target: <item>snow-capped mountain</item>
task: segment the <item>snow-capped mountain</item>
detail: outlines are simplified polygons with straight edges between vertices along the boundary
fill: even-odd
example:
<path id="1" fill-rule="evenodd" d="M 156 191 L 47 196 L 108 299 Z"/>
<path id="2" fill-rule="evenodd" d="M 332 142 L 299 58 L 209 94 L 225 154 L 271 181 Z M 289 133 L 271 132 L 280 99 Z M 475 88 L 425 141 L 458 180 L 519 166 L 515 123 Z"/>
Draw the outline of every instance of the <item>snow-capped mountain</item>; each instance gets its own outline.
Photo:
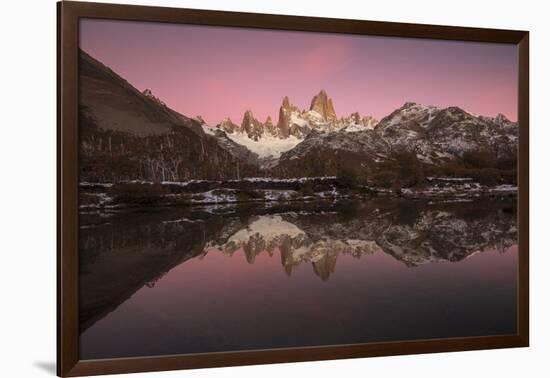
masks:
<path id="1" fill-rule="evenodd" d="M 495 150 L 496 154 L 509 152 L 516 147 L 518 124 L 510 121 L 501 113 L 494 118 L 474 115 L 458 107 L 439 108 L 434 106 L 427 106 L 409 102 L 382 119 L 374 130 L 394 147 L 406 147 L 417 152 L 419 159 L 429 163 L 436 163 L 442 159 L 460 156 L 466 151 L 479 150 Z"/>
<path id="2" fill-rule="evenodd" d="M 408 102 L 384 118 L 372 129 L 365 128 L 352 134 L 344 132 L 332 133 L 322 133 L 312 132 L 295 148 L 282 154 L 276 168 L 277 174 L 287 177 L 306 174 L 319 175 L 335 175 L 340 167 L 358 167 L 370 172 L 393 160 L 396 153 L 407 151 L 415 153 L 420 162 L 431 165 L 439 165 L 462 157 L 466 151 L 482 151 L 497 159 L 508 156 L 516 156 L 518 124 L 510 121 L 501 114 L 494 118 L 474 115 L 457 107 L 440 108 Z"/>
<path id="3" fill-rule="evenodd" d="M 454 106 L 443 108 L 408 102 L 378 122 L 371 117 L 353 113 L 344 117 L 338 117 L 332 100 L 323 89 L 312 98 L 309 109 L 300 109 L 285 96 L 280 106 L 277 121 L 268 117 L 263 121 L 258 120 L 250 109 L 245 112 L 240 123 L 234 123 L 229 117 L 216 126 L 207 125 L 201 117 L 190 118 L 171 109 L 148 89 L 140 91 L 105 65 L 82 51 L 79 55 L 81 92 L 79 99 L 79 118 L 81 133 L 81 180 L 93 182 L 114 182 L 126 180 L 166 181 L 205 180 L 230 180 L 251 177 L 291 178 L 308 177 L 347 176 L 376 187 L 408 187 L 425 184 L 425 176 L 449 176 L 482 179 L 488 184 L 515 184 L 517 169 L 518 124 L 499 114 L 495 117 L 476 115 Z"/>
<path id="4" fill-rule="evenodd" d="M 226 137 L 250 150 L 261 158 L 268 158 L 277 159 L 283 153 L 292 149 L 304 140 L 310 132 L 330 133 L 340 131 L 352 132 L 373 129 L 377 122 L 372 116 L 360 116 L 357 112 L 345 117 L 337 118 L 333 103 L 323 89 L 313 97 L 309 110 L 301 110 L 290 102 L 289 98 L 285 96 L 280 107 L 278 120 L 275 126 L 270 116 L 263 122 L 256 119 L 251 110 L 247 110 L 244 114 L 240 125 L 235 124 L 231 119 L 227 118 L 215 127 L 203 124 L 204 131 L 222 138 Z"/>
<path id="5" fill-rule="evenodd" d="M 310 109 L 301 111 L 295 106 L 289 103 L 288 97 L 283 98 L 283 103 L 280 109 L 278 127 L 282 130 L 288 130 L 288 134 L 302 139 L 308 135 L 311 131 L 326 132 L 332 132 L 344 130 L 349 131 L 357 131 L 371 129 L 376 125 L 377 121 L 371 116 L 361 116 L 356 112 L 346 117 L 337 118 L 332 101 L 327 95 L 325 91 L 321 90 L 311 101 Z"/>

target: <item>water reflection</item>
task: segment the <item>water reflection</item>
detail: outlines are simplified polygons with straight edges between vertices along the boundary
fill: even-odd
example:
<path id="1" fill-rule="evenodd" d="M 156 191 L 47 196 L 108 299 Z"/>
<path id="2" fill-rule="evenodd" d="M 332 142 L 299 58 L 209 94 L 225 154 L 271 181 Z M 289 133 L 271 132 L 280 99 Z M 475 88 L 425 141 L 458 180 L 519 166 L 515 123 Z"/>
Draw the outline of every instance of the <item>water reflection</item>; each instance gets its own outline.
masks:
<path id="1" fill-rule="evenodd" d="M 276 252 L 280 253 L 282 265 L 289 276 L 294 267 L 303 263 L 311 263 L 314 272 L 324 281 L 334 272 L 338 254 L 348 254 L 357 258 L 380 251 L 384 251 L 411 267 L 430 262 L 443 261 L 459 261 L 476 252 L 491 248 L 503 251 L 514 243 L 516 232 L 515 219 L 510 213 L 498 211 L 491 217 L 482 219 L 465 217 L 461 218 L 451 211 L 427 209 L 418 213 L 406 222 L 399 214 L 399 208 L 384 212 L 376 208 L 370 213 L 357 215 L 353 219 L 341 220 L 338 213 L 288 213 L 281 215 L 264 215 L 251 218 L 249 224 L 229 237 L 223 245 L 207 244 L 203 254 L 220 252 L 230 256 L 242 249 L 248 263 L 253 264 L 257 255 L 265 252 L 271 256 Z"/>
<path id="2" fill-rule="evenodd" d="M 231 258 L 233 267 L 239 261 L 253 268 L 263 255 L 276 263 L 292 279 L 296 270 L 309 266 L 309 272 L 326 284 L 318 289 L 319 293 L 328 289 L 333 276 L 351 274 L 338 271 L 337 262 L 344 258 L 360 259 L 366 256 L 382 255 L 389 256 L 407 269 L 437 262 L 458 262 L 486 249 L 504 251 L 515 244 L 517 237 L 515 203 L 489 201 L 466 203 L 427 203 L 382 199 L 363 203 L 329 203 L 282 205 L 274 207 L 197 208 L 186 210 L 161 210 L 145 213 L 133 212 L 110 214 L 81 214 L 80 255 L 80 309 L 81 331 L 85 331 L 125 302 L 142 288 L 152 288 L 170 271 L 191 261 L 210 260 L 213 265 L 203 266 L 205 276 L 213 282 L 212 274 L 224 274 L 224 264 L 216 256 Z M 348 303 L 335 303 L 343 312 Z M 185 290 L 199 289 L 189 284 Z M 362 276 L 352 277 L 341 277 L 362 280 Z M 303 283 L 306 279 L 302 274 L 298 279 Z M 202 269 L 200 263 L 192 269 Z M 202 288 L 210 282 L 201 282 Z M 222 292 L 215 295 L 228 295 Z"/>
<path id="3" fill-rule="evenodd" d="M 338 254 L 349 254 L 358 258 L 365 254 L 370 254 L 382 249 L 372 240 L 348 239 L 343 240 L 327 238 L 322 235 L 309 235 L 292 222 L 304 216 L 304 214 L 289 213 L 282 215 L 265 215 L 254 217 L 248 225 L 229 237 L 226 243 L 219 245 L 206 245 L 203 256 L 209 253 L 222 253 L 231 257 L 237 252 L 242 251 L 248 263 L 253 264 L 257 255 L 265 252 L 271 257 L 275 254 L 280 254 L 281 263 L 287 275 L 291 275 L 293 268 L 301 264 L 312 264 L 313 272 L 323 280 L 327 280 L 335 270 Z M 316 216 L 315 214 L 307 214 L 310 218 Z"/>

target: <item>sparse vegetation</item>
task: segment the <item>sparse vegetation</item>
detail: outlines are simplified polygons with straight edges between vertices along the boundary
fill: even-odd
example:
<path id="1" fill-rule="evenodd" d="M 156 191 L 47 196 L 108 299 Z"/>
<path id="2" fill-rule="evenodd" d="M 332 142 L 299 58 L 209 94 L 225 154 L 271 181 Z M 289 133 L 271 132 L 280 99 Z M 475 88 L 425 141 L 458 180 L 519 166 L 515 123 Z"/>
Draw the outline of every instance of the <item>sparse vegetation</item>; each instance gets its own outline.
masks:
<path id="1" fill-rule="evenodd" d="M 402 187 L 412 187 L 422 185 L 425 179 L 423 165 L 418 158 L 416 152 L 410 151 L 402 151 L 394 154 L 392 157 L 397 163 L 398 168 L 398 178 L 397 182 Z"/>
<path id="2" fill-rule="evenodd" d="M 378 169 L 370 176 L 370 181 L 373 186 L 378 186 L 384 188 L 391 188 L 398 191 L 402 188 L 415 187 L 423 185 L 425 181 L 424 165 L 418 159 L 415 152 L 403 150 L 403 151 L 394 152 L 389 159 L 379 164 Z"/>
<path id="3" fill-rule="evenodd" d="M 339 184 L 346 188 L 352 189 L 356 189 L 360 184 L 360 180 L 358 175 L 353 169 L 345 167 L 347 168 L 341 168 L 338 172 L 337 179 Z"/>
<path id="4" fill-rule="evenodd" d="M 383 188 L 390 188 L 396 180 L 398 176 L 394 171 L 388 169 L 384 169 L 376 172 L 371 175 L 371 182 L 373 186 L 377 186 Z"/>
<path id="5" fill-rule="evenodd" d="M 496 164 L 496 158 L 494 154 L 489 151 L 485 150 L 473 150 L 464 152 L 462 158 L 462 162 L 465 167 L 470 168 L 484 169 L 489 168 L 494 168 Z"/>
<path id="6" fill-rule="evenodd" d="M 483 185 L 512 184 L 517 184 L 517 160 L 514 154 L 503 154 L 497 157 L 494 152 L 486 150 L 474 150 L 465 152 L 462 157 L 447 162 L 436 167 L 430 167 L 427 173 L 431 176 L 442 177 L 464 177 L 471 178 Z"/>
<path id="7" fill-rule="evenodd" d="M 108 193 L 113 199 L 115 203 L 137 204 L 144 205 L 150 205 L 155 204 L 162 200 L 167 193 L 166 189 L 162 185 L 158 184 L 125 183 L 120 183 L 113 186 L 109 189 Z"/>
<path id="8" fill-rule="evenodd" d="M 236 193 L 237 200 L 240 202 L 245 202 L 253 200 L 263 199 L 262 195 L 256 191 L 252 190 L 238 190 Z"/>
<path id="9" fill-rule="evenodd" d="M 312 181 L 305 181 L 300 187 L 299 191 L 302 196 L 313 196 L 314 194 L 314 185 Z"/>

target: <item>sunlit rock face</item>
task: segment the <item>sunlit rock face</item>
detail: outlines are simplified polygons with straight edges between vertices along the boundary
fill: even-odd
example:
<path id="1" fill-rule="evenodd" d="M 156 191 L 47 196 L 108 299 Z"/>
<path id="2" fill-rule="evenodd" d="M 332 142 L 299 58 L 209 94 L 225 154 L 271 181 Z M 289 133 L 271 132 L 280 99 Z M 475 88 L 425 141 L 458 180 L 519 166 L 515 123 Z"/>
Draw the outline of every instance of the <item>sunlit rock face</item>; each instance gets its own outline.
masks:
<path id="1" fill-rule="evenodd" d="M 323 89 L 313 97 L 309 109 L 301 109 L 292 103 L 288 96 L 284 96 L 278 112 L 277 122 L 275 125 L 269 115 L 263 124 L 253 116 L 252 110 L 248 110 L 244 113 L 241 124 L 237 125 L 227 118 L 223 120 L 216 126 L 203 124 L 204 130 L 222 140 L 228 138 L 237 144 L 246 148 L 251 152 L 258 155 L 260 159 L 270 160 L 270 161 L 278 159 L 282 153 L 292 150 L 298 145 L 312 132 L 322 133 L 353 132 L 373 130 L 378 121 L 369 115 L 361 115 L 357 112 L 338 118 L 332 101 Z"/>
<path id="2" fill-rule="evenodd" d="M 327 93 L 322 89 L 312 100 L 310 107 L 310 111 L 314 111 L 318 113 L 323 119 L 327 121 L 336 119 L 336 113 L 332 101 L 332 99 L 328 97 Z"/>

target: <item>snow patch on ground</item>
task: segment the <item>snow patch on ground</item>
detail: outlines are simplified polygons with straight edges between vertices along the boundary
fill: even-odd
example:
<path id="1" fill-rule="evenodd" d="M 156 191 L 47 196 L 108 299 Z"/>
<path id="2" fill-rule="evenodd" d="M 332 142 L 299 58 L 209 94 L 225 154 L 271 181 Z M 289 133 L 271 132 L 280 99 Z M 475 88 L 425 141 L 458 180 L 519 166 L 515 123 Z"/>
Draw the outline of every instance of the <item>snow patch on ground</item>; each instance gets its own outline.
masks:
<path id="1" fill-rule="evenodd" d="M 191 202 L 195 203 L 204 204 L 217 203 L 236 202 L 237 200 L 234 190 L 230 189 L 225 189 L 223 190 L 217 189 L 201 193 L 195 194 L 191 200 Z"/>
<path id="2" fill-rule="evenodd" d="M 518 190 L 517 186 L 508 184 L 504 184 L 495 187 L 489 190 L 496 192 L 515 192 Z"/>
<path id="3" fill-rule="evenodd" d="M 457 177 L 427 177 L 428 181 L 435 181 L 433 180 L 439 181 L 458 182 L 473 181 L 473 179 L 472 178 L 464 177 L 463 178 Z"/>
<path id="4" fill-rule="evenodd" d="M 280 182 L 289 183 L 299 182 L 301 183 L 314 180 L 335 180 L 337 176 L 315 176 L 317 177 L 312 177 L 290 178 L 283 178 L 261 177 L 252 177 L 244 178 L 240 180 L 229 180 L 229 182 L 238 182 L 242 181 L 251 182 L 280 183 Z"/>
<path id="5" fill-rule="evenodd" d="M 189 185 L 190 184 L 195 184 L 212 182 L 213 181 L 203 180 L 190 180 L 186 181 L 161 181 L 161 184 L 164 185 L 174 185 L 184 187 Z"/>
<path id="6" fill-rule="evenodd" d="M 90 187 L 99 187 L 108 188 L 113 186 L 115 184 L 111 183 L 107 183 L 91 182 L 84 182 L 86 181 L 78 183 L 80 186 L 85 188 Z"/>
<path id="7" fill-rule="evenodd" d="M 179 218 L 181 219 L 163 221 L 162 223 L 164 224 L 175 223 L 182 223 L 182 222 L 186 223 L 190 223 L 203 222 L 202 220 L 193 220 L 186 218 Z"/>

